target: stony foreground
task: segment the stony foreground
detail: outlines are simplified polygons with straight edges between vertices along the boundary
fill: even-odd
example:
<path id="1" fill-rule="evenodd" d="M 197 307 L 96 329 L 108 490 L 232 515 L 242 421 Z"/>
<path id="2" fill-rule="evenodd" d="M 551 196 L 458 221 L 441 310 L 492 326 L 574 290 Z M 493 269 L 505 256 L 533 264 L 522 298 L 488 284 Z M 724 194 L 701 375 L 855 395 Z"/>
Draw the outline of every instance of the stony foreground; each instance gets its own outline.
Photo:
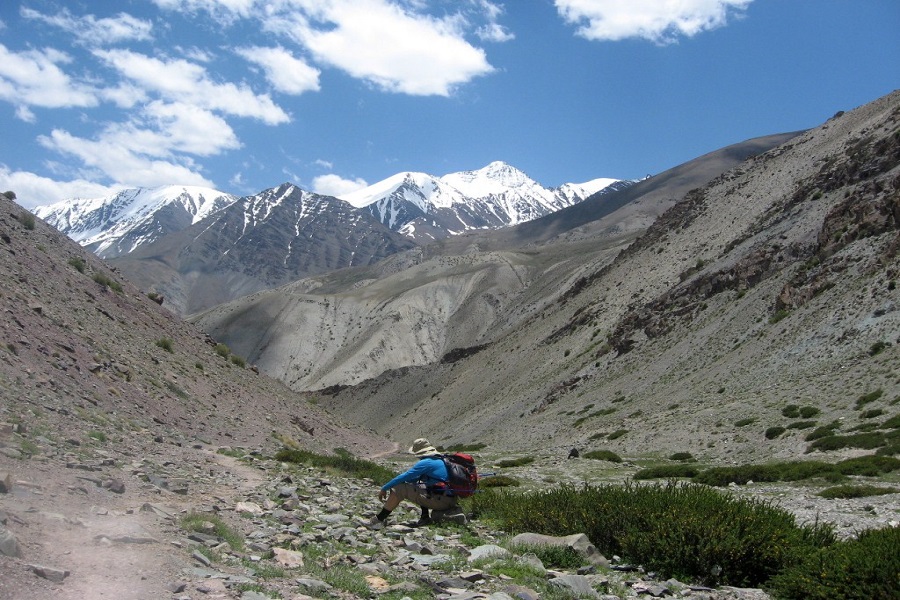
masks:
<path id="1" fill-rule="evenodd" d="M 419 528 L 409 526 L 419 517 L 416 510 L 400 507 L 381 531 L 368 530 L 362 523 L 378 509 L 375 484 L 327 474 L 319 470 L 257 458 L 240 460 L 196 445 L 158 462 L 151 455 L 117 467 L 112 459 L 4 461 L 0 467 L 0 523 L 0 571 L 0 598 L 23 600 L 42 598 L 172 598 L 182 600 L 197 598 L 425 598 L 620 598 L 624 597 L 767 598 L 761 590 L 708 589 L 671 581 L 658 581 L 638 568 L 607 561 L 584 539 L 566 540 L 585 554 L 584 566 L 570 572 L 547 569 L 534 554 L 516 552 L 518 541 L 475 520 L 465 526 L 437 524 Z M 225 524 L 245 542 L 237 551 L 215 529 L 216 522 Z M 520 580 L 516 573 L 539 577 L 544 589 Z M 185 528 L 185 515 L 196 515 L 196 527 Z"/>

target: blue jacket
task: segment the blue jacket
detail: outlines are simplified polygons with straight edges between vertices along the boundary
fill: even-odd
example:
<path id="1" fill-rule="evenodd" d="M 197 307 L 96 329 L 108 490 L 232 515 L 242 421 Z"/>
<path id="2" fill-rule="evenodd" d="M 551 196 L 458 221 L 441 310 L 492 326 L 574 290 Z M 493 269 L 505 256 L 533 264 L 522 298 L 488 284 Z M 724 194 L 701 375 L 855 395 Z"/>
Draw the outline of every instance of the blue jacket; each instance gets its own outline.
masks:
<path id="1" fill-rule="evenodd" d="M 402 483 L 413 482 L 424 482 L 426 487 L 430 487 L 438 483 L 447 482 L 449 478 L 446 467 L 442 459 L 436 456 L 428 456 L 420 459 L 415 465 L 405 472 L 400 474 L 395 477 L 381 488 L 384 491 L 388 491 L 393 487 Z"/>

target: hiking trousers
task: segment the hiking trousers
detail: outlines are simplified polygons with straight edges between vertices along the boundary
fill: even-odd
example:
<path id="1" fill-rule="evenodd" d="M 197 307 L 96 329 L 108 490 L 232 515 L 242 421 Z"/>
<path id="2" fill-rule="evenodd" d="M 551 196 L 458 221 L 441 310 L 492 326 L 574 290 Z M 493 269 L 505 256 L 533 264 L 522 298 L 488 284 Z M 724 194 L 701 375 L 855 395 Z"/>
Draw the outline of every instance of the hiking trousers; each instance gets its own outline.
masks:
<path id="1" fill-rule="evenodd" d="M 421 486 L 411 483 L 402 483 L 392 488 L 392 492 L 398 495 L 401 500 L 407 500 L 418 505 L 432 510 L 443 511 L 454 508 L 458 505 L 458 501 L 456 497 L 443 494 L 433 494 L 429 492 Z"/>

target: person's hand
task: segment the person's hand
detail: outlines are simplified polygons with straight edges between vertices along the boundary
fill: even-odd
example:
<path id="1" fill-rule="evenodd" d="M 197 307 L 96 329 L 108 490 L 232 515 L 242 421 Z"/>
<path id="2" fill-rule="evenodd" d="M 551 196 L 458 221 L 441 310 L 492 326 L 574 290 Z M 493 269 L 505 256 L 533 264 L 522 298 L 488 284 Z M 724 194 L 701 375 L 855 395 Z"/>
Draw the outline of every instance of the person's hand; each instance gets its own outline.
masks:
<path id="1" fill-rule="evenodd" d="M 383 502 L 387 499 L 388 493 L 387 491 L 383 490 L 379 490 L 378 496 L 379 500 Z"/>

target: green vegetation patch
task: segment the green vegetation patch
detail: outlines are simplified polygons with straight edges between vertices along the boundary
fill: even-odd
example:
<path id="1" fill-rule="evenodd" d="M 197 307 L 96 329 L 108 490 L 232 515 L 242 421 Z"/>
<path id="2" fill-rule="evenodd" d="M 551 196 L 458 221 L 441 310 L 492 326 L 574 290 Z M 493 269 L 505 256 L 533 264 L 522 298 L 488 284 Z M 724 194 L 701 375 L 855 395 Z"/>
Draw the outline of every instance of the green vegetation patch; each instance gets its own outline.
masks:
<path id="1" fill-rule="evenodd" d="M 394 477 L 395 473 L 389 469 L 370 461 L 355 457 L 346 450 L 341 448 L 337 448 L 334 455 L 323 455 L 300 449 L 292 448 L 284 448 L 275 454 L 275 459 L 284 462 L 299 464 L 304 464 L 337 472 L 343 475 L 361 479 L 366 478 L 379 482 L 387 482 Z"/>
<path id="2" fill-rule="evenodd" d="M 871 392 L 862 395 L 857 399 L 856 404 L 856 409 L 859 409 L 863 406 L 867 404 L 875 401 L 879 399 L 883 394 L 883 389 L 878 389 Z"/>
<path id="3" fill-rule="evenodd" d="M 819 496 L 831 499 L 848 499 L 900 493 L 900 488 L 874 486 L 872 485 L 842 485 L 827 488 L 818 493 Z"/>
<path id="4" fill-rule="evenodd" d="M 563 535 L 584 532 L 598 549 L 607 556 L 616 554 L 656 572 L 663 578 L 673 577 L 703 582 L 709 585 L 757 586 L 778 574 L 787 566 L 795 564 L 799 556 L 835 542 L 833 530 L 827 525 L 798 525 L 789 512 L 762 501 L 740 499 L 706 486 L 670 483 L 666 485 L 650 484 L 564 486 L 549 490 L 523 493 L 501 490 L 490 490 L 475 497 L 474 504 L 481 517 L 498 521 L 505 530 L 513 533 L 527 531 L 552 535 Z"/>
<path id="5" fill-rule="evenodd" d="M 608 462 L 621 463 L 622 459 L 619 455 L 609 450 L 594 450 L 584 453 L 583 458 L 608 461 Z"/>
<path id="6" fill-rule="evenodd" d="M 900 568 L 900 528 L 887 527 L 880 529 L 863 531 L 857 539 L 832 543 L 820 548 L 809 548 L 809 554 L 796 554 L 797 562 L 772 579 L 769 584 L 777 597 L 796 599 L 866 598 L 886 600 L 897 597 Z"/>
<path id="7" fill-rule="evenodd" d="M 505 475 L 491 475 L 493 476 L 479 477 L 478 484 L 479 488 L 504 487 L 518 486 L 521 484 L 519 480 Z"/>
<path id="8" fill-rule="evenodd" d="M 225 541 L 233 549 L 239 551 L 244 548 L 244 541 L 242 536 L 236 531 L 227 525 L 221 518 L 216 515 L 192 512 L 183 516 L 180 521 L 181 528 L 186 531 L 209 534 L 213 534 Z"/>

